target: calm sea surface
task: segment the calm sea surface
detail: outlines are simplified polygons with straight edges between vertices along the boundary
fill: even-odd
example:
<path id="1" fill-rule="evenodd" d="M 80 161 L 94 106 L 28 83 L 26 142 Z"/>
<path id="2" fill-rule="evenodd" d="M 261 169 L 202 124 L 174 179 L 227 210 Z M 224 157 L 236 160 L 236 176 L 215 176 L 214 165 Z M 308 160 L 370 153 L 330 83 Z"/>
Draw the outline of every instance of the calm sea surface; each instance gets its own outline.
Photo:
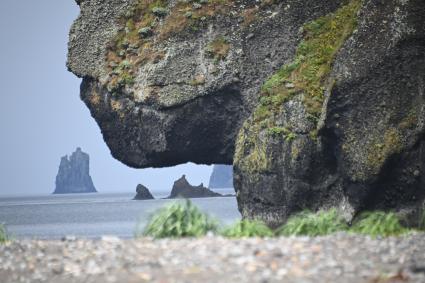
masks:
<path id="1" fill-rule="evenodd" d="M 132 237 L 138 224 L 143 227 L 152 213 L 159 208 L 174 201 L 161 199 L 140 201 L 132 200 L 134 193 L 105 194 L 99 193 L 95 194 L 80 194 L 27 197 L 0 197 L 0 223 L 5 223 L 9 232 L 15 238 L 29 238 L 52 239 L 60 238 L 66 235 L 73 235 L 81 237 L 96 238 L 105 235 L 114 235 L 125 238 Z M 229 224 L 240 218 L 235 197 L 222 197 L 218 198 L 206 198 L 192 199 L 193 203 L 203 211 L 216 218 L 223 224 Z M 214 190 L 221 193 L 234 193 L 232 189 L 227 190 Z M 154 195 L 158 198 L 166 197 L 166 193 Z"/>

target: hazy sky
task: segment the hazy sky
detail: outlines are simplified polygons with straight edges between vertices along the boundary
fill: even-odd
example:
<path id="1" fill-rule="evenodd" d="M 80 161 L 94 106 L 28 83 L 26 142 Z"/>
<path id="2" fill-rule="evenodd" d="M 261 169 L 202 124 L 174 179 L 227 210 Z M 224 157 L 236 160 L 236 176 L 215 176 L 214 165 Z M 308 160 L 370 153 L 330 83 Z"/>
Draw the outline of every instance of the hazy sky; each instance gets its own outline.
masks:
<path id="1" fill-rule="evenodd" d="M 80 80 L 67 71 L 65 64 L 66 60 L 68 31 L 73 21 L 78 15 L 79 9 L 74 0 L 5 0 L 0 10 L 0 80 L 1 84 L 0 139 L 0 195 L 11 194 L 46 194 L 54 191 L 54 182 L 61 156 L 70 154 L 78 145 L 91 156 L 91 174 L 96 187 L 100 192 L 127 191 L 135 191 L 136 183 L 142 183 L 154 191 L 171 188 L 173 181 L 185 173 L 191 183 L 198 184 L 202 182 L 207 185 L 212 167 L 187 164 L 172 168 L 154 169 L 131 169 L 112 158 L 97 125 L 90 115 L 88 110 L 79 98 L 79 90 Z"/>

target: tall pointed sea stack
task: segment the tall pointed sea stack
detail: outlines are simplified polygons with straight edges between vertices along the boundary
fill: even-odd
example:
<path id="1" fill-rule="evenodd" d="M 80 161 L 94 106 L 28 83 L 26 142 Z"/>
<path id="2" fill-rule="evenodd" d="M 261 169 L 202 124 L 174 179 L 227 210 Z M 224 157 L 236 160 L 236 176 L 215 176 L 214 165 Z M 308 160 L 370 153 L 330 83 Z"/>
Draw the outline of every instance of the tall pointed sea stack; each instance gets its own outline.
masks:
<path id="1" fill-rule="evenodd" d="M 66 156 L 62 157 L 58 173 L 56 179 L 56 186 L 54 194 L 81 193 L 90 193 L 97 192 L 93 184 L 91 177 L 89 173 L 89 155 L 81 150 L 81 148 L 77 148 L 77 149 L 70 157 Z"/>

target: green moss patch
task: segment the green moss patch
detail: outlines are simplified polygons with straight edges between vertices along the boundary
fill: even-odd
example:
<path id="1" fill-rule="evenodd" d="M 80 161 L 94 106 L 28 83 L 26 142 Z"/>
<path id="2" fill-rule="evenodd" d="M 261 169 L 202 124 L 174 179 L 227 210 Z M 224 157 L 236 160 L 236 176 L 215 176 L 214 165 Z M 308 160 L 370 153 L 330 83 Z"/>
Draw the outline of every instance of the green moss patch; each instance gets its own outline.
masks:
<path id="1" fill-rule="evenodd" d="M 261 106 L 266 106 L 272 110 L 284 103 L 296 95 L 303 95 L 306 108 L 312 119 L 317 120 L 320 115 L 324 98 L 325 90 L 329 88 L 333 83 L 329 78 L 334 60 L 339 50 L 347 39 L 352 33 L 356 27 L 357 23 L 357 12 L 361 5 L 361 0 L 353 0 L 348 4 L 340 8 L 336 12 L 320 18 L 304 25 L 304 37 L 297 49 L 295 58 L 293 62 L 284 66 L 268 80 L 263 84 L 262 91 Z"/>
<path id="2" fill-rule="evenodd" d="M 236 142 L 236 148 L 234 158 L 234 163 L 245 171 L 250 173 L 250 175 L 254 176 L 258 173 L 267 171 L 269 166 L 269 160 L 267 157 L 265 144 L 259 140 L 258 133 L 259 130 L 258 127 L 250 127 L 249 123 L 244 123 L 244 124 L 238 135 Z"/>
<path id="3" fill-rule="evenodd" d="M 250 119 L 245 122 L 237 138 L 234 164 L 252 175 L 261 172 L 270 171 L 268 159 L 272 159 L 266 152 L 267 144 L 283 137 L 282 141 L 290 142 L 297 136 L 284 126 L 276 122 L 284 104 L 298 96 L 302 96 L 302 101 L 307 112 L 307 118 L 317 123 L 321 112 L 324 99 L 325 91 L 330 88 L 334 82 L 330 78 L 333 63 L 339 50 L 357 26 L 357 13 L 361 5 L 361 0 L 353 0 L 335 12 L 304 25 L 304 37 L 297 49 L 294 60 L 289 64 L 285 65 L 265 82 L 262 88 L 259 102 Z M 310 136 L 314 141 L 318 133 L 312 129 Z M 268 135 L 264 138 L 263 129 Z"/>
<path id="4" fill-rule="evenodd" d="M 396 154 L 400 152 L 402 148 L 402 138 L 398 130 L 394 128 L 389 128 L 385 133 L 383 137 L 378 136 L 376 139 L 379 139 L 379 142 L 372 142 L 372 145 L 368 147 L 367 154 L 367 162 L 368 168 L 372 173 L 377 174 L 382 166 L 385 162 L 391 155 Z"/>

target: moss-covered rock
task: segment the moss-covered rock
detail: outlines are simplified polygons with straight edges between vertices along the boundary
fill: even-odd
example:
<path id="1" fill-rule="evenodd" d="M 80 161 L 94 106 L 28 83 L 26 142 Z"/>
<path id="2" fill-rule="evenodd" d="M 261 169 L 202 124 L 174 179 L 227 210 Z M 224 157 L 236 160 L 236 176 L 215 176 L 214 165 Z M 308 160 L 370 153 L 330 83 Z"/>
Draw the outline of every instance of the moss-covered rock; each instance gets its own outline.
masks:
<path id="1" fill-rule="evenodd" d="M 81 95 L 101 127 L 104 137 L 114 156 L 126 164 L 136 167 L 157 166 L 168 166 L 190 161 L 198 163 L 233 163 L 236 134 L 258 100 L 262 81 L 266 80 L 278 67 L 291 60 L 302 34 L 296 33 L 305 23 L 335 10 L 344 0 L 326 2 L 315 0 L 304 2 L 292 0 L 284 7 L 279 3 L 259 3 L 253 0 L 238 2 L 230 0 L 188 1 L 143 0 L 112 0 L 107 2 L 95 0 L 81 2 L 81 14 L 71 29 L 68 66 L 77 75 L 83 77 Z M 255 10 L 255 21 L 249 26 L 240 20 L 248 15 Z M 119 101 L 122 106 L 119 111 L 110 107 L 110 99 Z M 156 11 L 159 6 L 168 13 L 159 15 Z M 105 9 L 108 17 L 104 16 Z"/>
<path id="2" fill-rule="evenodd" d="M 425 21 L 425 3 L 421 0 L 390 0 L 386 1 L 358 0 L 321 1 L 317 0 L 260 1 L 248 0 L 171 1 L 161 0 L 93 0 L 80 2 L 81 14 L 72 27 L 70 35 L 68 68 L 82 79 L 81 96 L 101 128 L 105 140 L 115 158 L 133 167 L 169 166 L 190 161 L 197 163 L 234 163 L 235 178 L 239 207 L 244 217 L 261 219 L 272 225 L 279 225 L 290 215 L 298 211 L 335 207 L 348 220 L 364 209 L 381 209 L 416 213 L 424 198 L 424 133 Z"/>
<path id="3" fill-rule="evenodd" d="M 422 170 L 425 160 L 422 152 L 424 145 L 424 124 L 416 118 L 424 115 L 423 104 L 420 100 L 425 70 L 423 63 L 425 59 L 419 43 L 416 38 L 425 28 L 424 22 L 419 22 L 417 10 L 425 12 L 425 5 L 417 1 L 408 2 L 388 1 L 382 6 L 372 1 L 363 1 L 352 0 L 334 12 L 304 25 L 303 36 L 292 62 L 285 65 L 264 83 L 258 105 L 239 133 L 234 161 L 235 183 L 241 212 L 245 217 L 262 219 L 272 225 L 279 225 L 295 212 L 305 209 L 316 210 L 323 208 L 336 207 L 348 222 L 359 212 L 365 209 L 373 210 L 378 209 L 392 210 L 411 217 L 412 226 L 424 200 Z M 296 134 L 289 139 L 284 139 L 285 128 Z"/>

